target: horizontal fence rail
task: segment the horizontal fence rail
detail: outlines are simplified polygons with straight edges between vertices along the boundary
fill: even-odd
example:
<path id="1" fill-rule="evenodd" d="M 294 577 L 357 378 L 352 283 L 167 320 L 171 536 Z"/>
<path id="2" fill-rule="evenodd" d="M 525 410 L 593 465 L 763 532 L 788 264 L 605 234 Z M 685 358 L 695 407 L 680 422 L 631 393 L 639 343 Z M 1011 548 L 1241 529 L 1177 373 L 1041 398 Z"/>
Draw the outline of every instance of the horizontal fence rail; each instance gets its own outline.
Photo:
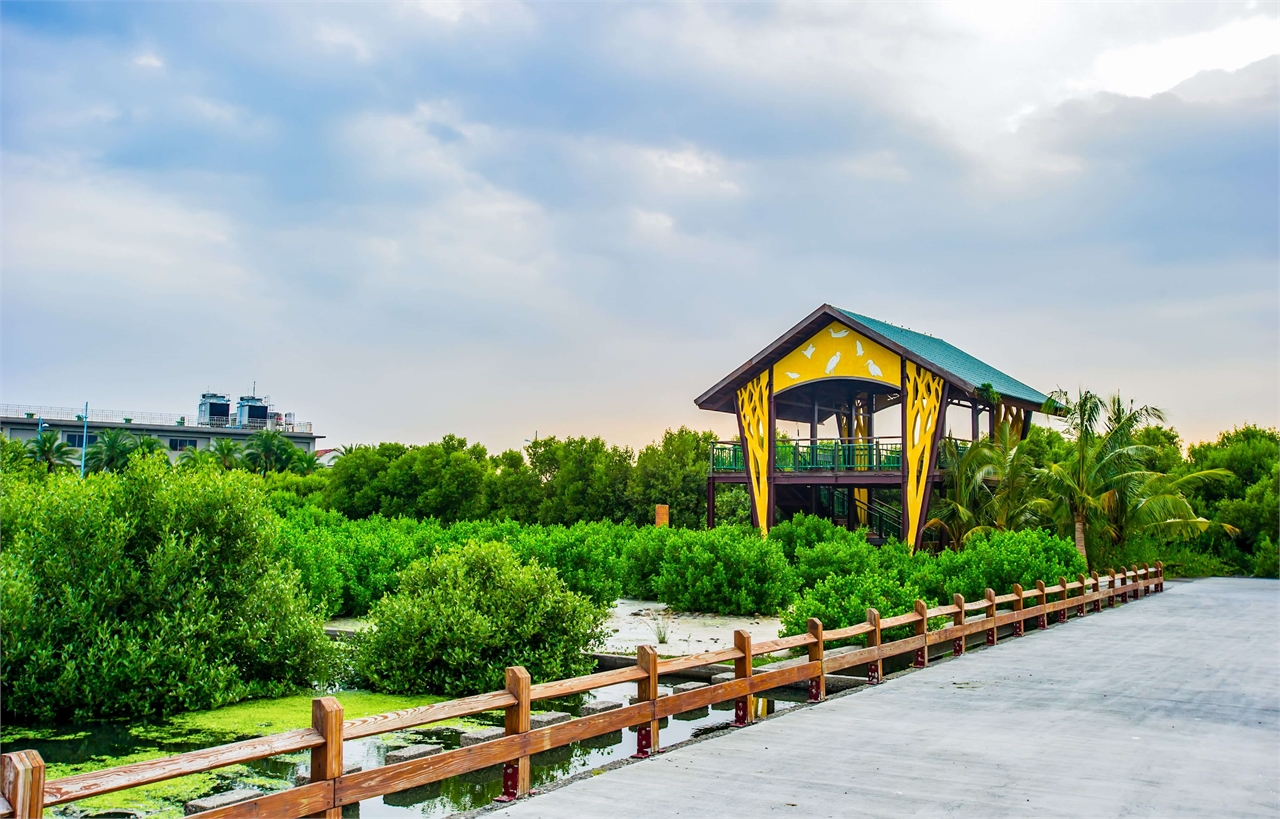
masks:
<path id="1" fill-rule="evenodd" d="M 196 814 L 201 819 L 340 817 L 342 806 L 500 764 L 504 765 L 502 802 L 528 794 L 531 755 L 638 725 L 637 758 L 658 752 L 661 719 L 729 700 L 735 702 L 733 726 L 741 727 L 753 722 L 752 696 L 779 687 L 808 681 L 810 703 L 825 700 L 825 675 L 864 664 L 870 685 L 882 682 L 884 659 L 912 653 L 914 668 L 929 664 L 928 646 L 950 644 L 953 655 L 964 654 L 967 636 L 985 634 L 985 645 L 996 646 L 1000 627 L 1012 625 L 1014 637 L 1021 636 L 1028 619 L 1045 629 L 1052 614 L 1056 623 L 1164 590 L 1162 563 L 1123 571 L 1059 579 L 1052 587 L 1039 580 L 1033 590 L 1016 585 L 1011 594 L 997 595 L 989 588 L 982 600 L 966 601 L 957 593 L 950 604 L 931 608 L 917 600 L 914 611 L 882 619 L 875 609 L 867 609 L 866 622 L 827 631 L 817 619 L 808 620 L 808 633 L 753 643 L 748 631 L 735 631 L 733 648 L 660 660 L 653 646 L 639 646 L 635 666 L 534 685 L 523 668 L 508 668 L 506 690 L 346 721 L 334 696 L 314 699 L 312 727 L 45 782 L 45 763 L 34 749 L 0 755 L 0 819 L 42 817 L 44 808 L 285 753 L 311 750 L 311 783 Z M 505 710 L 506 733 L 500 738 L 422 758 L 344 775 L 341 742 L 495 710 Z M 635 704 L 530 730 L 530 704 L 627 682 L 639 683 Z M 678 694 L 658 695 L 658 677 L 725 661 L 734 663 L 734 679 Z M 787 649 L 806 649 L 808 661 L 773 670 L 753 669 L 750 658 Z M 865 635 L 867 646 L 825 656 L 825 644 Z M 881 643 L 884 630 L 910 626 L 912 636 Z M 940 628 L 929 627 L 939 618 L 951 621 Z"/>

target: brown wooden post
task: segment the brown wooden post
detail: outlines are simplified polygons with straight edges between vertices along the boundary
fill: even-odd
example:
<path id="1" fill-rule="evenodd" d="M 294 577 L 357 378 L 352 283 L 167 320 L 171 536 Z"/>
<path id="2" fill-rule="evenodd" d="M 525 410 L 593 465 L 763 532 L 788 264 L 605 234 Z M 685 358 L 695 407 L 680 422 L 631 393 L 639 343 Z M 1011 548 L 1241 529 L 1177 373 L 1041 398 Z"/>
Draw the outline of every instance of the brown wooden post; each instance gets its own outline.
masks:
<path id="1" fill-rule="evenodd" d="M 1042 609 L 1037 618 L 1037 629 L 1047 629 L 1047 614 L 1042 610 L 1047 602 L 1046 586 L 1043 580 L 1037 580 L 1036 585 L 1038 593 L 1037 597 L 1038 601 L 1038 606 Z"/>
<path id="2" fill-rule="evenodd" d="M 43 816 L 43 804 L 45 784 L 45 762 L 36 750 L 24 750 L 0 755 L 0 789 L 11 807 L 13 819 L 36 819 Z"/>
<path id="3" fill-rule="evenodd" d="M 1108 608 L 1114 608 L 1116 603 L 1116 598 L 1115 591 L 1117 583 L 1117 577 L 1114 569 L 1108 569 L 1109 579 L 1109 583 Z"/>
<path id="4" fill-rule="evenodd" d="M 1155 565 L 1157 576 L 1156 592 L 1163 592 L 1164 569 L 1162 561 L 1157 561 Z"/>
<path id="5" fill-rule="evenodd" d="M 998 637 L 997 630 L 995 623 L 997 609 L 995 599 L 996 595 L 993 589 L 987 588 L 985 591 L 985 598 L 987 602 L 986 615 L 991 624 L 990 628 L 986 632 L 986 645 L 993 646 L 997 644 Z"/>
<path id="6" fill-rule="evenodd" d="M 917 599 L 914 604 L 915 613 L 922 619 L 915 623 L 915 635 L 926 637 L 926 644 L 915 650 L 914 668 L 925 668 L 928 663 L 928 647 L 927 643 L 928 621 L 926 614 L 928 609 L 927 604 L 922 600 Z"/>
<path id="7" fill-rule="evenodd" d="M 1142 596 L 1145 597 L 1152 593 L 1150 584 L 1151 578 L 1151 574 L 1149 565 L 1143 562 L 1141 575 L 1143 580 L 1142 591 Z"/>
<path id="8" fill-rule="evenodd" d="M 752 638 L 748 631 L 741 629 L 734 631 L 734 647 L 745 655 L 734 662 L 735 679 L 748 678 L 752 676 Z M 753 721 L 753 697 L 749 694 L 735 700 L 735 717 L 733 725 L 737 727 L 742 727 L 749 724 Z"/>
<path id="9" fill-rule="evenodd" d="M 655 527 L 665 527 L 669 525 L 669 506 L 665 504 L 655 504 Z"/>
<path id="10" fill-rule="evenodd" d="M 874 629 L 868 634 L 868 646 L 881 646 L 880 614 L 875 608 L 868 608 L 866 613 L 867 621 Z M 882 681 L 883 673 L 883 666 L 882 661 L 878 656 L 867 663 L 868 683 L 873 685 L 878 684 Z"/>
<path id="11" fill-rule="evenodd" d="M 707 528 L 711 529 L 715 528 L 715 501 L 716 495 L 715 480 L 713 476 L 708 476 L 707 481 L 707 499 L 706 522 Z"/>
<path id="12" fill-rule="evenodd" d="M 1015 596 L 1014 605 L 1014 611 L 1019 614 L 1024 610 L 1023 587 L 1019 584 L 1014 583 L 1013 592 Z M 1019 637 L 1024 635 L 1024 620 L 1020 615 L 1014 622 L 1013 637 Z"/>
<path id="13" fill-rule="evenodd" d="M 329 696 L 312 699 L 312 728 L 319 732 L 325 739 L 325 744 L 312 749 L 310 755 L 311 783 L 335 779 L 343 774 L 343 709 L 337 699 Z M 310 815 L 319 819 L 341 819 L 342 807 L 333 807 Z"/>
<path id="14" fill-rule="evenodd" d="M 816 618 L 809 618 L 807 622 L 807 632 L 815 638 L 816 642 L 808 646 L 808 657 L 810 662 L 824 662 L 824 633 L 823 626 L 820 620 Z M 819 702 L 825 699 L 825 670 L 820 668 L 820 673 L 816 677 L 809 679 L 809 702 Z"/>
<path id="15" fill-rule="evenodd" d="M 953 615 L 953 625 L 958 626 L 962 626 L 965 624 L 964 597 L 957 593 L 953 595 L 953 605 L 957 607 L 959 611 Z M 963 634 L 953 639 L 953 656 L 959 656 L 964 654 L 965 650 L 966 639 Z"/>
<path id="16" fill-rule="evenodd" d="M 1065 604 L 1069 597 L 1069 591 L 1067 588 L 1067 578 L 1059 576 L 1059 584 L 1062 588 L 1062 592 L 1060 602 Z M 1057 622 L 1062 623 L 1067 622 L 1068 616 L 1067 611 L 1068 607 L 1064 605 L 1058 612 Z"/>
<path id="17" fill-rule="evenodd" d="M 1085 601 L 1089 588 L 1089 582 L 1084 574 L 1077 574 L 1077 581 L 1081 587 L 1080 593 L 1081 599 L 1080 603 L 1077 607 L 1077 616 L 1082 617 L 1086 615 L 1086 605 Z"/>
<path id="18" fill-rule="evenodd" d="M 530 676 L 524 668 L 519 666 L 506 668 L 506 690 L 517 700 L 516 704 L 507 708 L 505 712 L 505 736 L 527 733 L 530 729 L 530 693 L 531 681 Z M 504 764 L 502 781 L 503 785 L 502 794 L 494 801 L 509 802 L 527 794 L 530 786 L 530 758 L 526 756 Z"/>
<path id="19" fill-rule="evenodd" d="M 1090 576 L 1093 592 L 1096 593 L 1101 592 L 1100 579 L 1097 571 L 1091 571 Z M 1096 598 L 1092 604 L 1092 610 L 1096 613 L 1101 611 L 1101 598 Z"/>
<path id="20" fill-rule="evenodd" d="M 652 645 L 639 645 L 637 649 L 637 666 L 648 675 L 637 682 L 637 701 L 656 701 L 658 697 L 658 650 Z M 644 759 L 658 752 L 660 747 L 659 732 L 659 721 L 655 719 L 639 725 L 637 732 L 637 751 L 632 758 Z"/>

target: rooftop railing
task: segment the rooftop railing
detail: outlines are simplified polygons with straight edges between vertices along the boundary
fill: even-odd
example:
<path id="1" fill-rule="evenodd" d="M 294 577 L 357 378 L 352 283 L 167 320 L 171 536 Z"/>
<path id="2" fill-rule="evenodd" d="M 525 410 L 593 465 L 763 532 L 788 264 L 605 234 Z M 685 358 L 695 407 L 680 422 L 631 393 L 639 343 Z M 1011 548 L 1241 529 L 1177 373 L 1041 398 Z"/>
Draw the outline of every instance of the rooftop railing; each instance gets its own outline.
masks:
<path id="1" fill-rule="evenodd" d="M 899 435 L 870 438 L 807 439 L 789 441 L 778 441 L 775 445 L 775 472 L 837 471 L 899 471 L 902 467 L 902 447 Z M 745 471 L 741 443 L 734 441 L 716 443 L 712 445 L 712 471 L 718 473 Z M 971 444 L 967 441 L 956 440 L 957 451 L 962 456 Z M 939 468 L 947 468 L 946 460 L 940 450 L 938 462 Z"/>
<path id="2" fill-rule="evenodd" d="M 138 412 L 89 408 L 87 422 L 98 424 L 115 424 L 125 427 L 132 425 L 215 428 L 226 427 L 242 429 L 275 429 L 283 432 L 310 433 L 312 429 L 312 422 L 270 423 L 268 419 L 250 419 L 244 426 L 236 427 L 234 416 L 226 419 L 214 419 L 210 422 L 199 423 L 196 416 L 161 413 Z M 7 404 L 0 404 L 0 417 L 31 420 L 82 422 L 86 420 L 84 408 Z"/>

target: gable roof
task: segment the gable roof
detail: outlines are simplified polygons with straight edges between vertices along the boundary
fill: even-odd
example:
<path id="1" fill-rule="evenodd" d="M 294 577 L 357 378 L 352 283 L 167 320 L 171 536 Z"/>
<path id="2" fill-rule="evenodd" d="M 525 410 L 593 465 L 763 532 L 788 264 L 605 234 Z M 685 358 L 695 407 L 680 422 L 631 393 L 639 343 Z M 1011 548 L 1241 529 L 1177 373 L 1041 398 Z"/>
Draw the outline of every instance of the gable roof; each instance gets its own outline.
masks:
<path id="1" fill-rule="evenodd" d="M 838 308 L 840 312 L 911 352 L 925 364 L 931 363 L 976 387 L 989 383 L 1002 396 L 1036 404 L 1038 408 L 1049 399 L 1046 395 L 941 339 Z"/>
<path id="2" fill-rule="evenodd" d="M 845 323 L 903 356 L 941 375 L 964 392 L 970 394 L 987 382 L 1010 402 L 1038 412 L 1049 397 L 1009 375 L 938 338 L 824 304 L 695 400 L 698 408 L 716 411 L 733 412 L 735 391 L 764 369 L 771 366 L 833 319 Z"/>

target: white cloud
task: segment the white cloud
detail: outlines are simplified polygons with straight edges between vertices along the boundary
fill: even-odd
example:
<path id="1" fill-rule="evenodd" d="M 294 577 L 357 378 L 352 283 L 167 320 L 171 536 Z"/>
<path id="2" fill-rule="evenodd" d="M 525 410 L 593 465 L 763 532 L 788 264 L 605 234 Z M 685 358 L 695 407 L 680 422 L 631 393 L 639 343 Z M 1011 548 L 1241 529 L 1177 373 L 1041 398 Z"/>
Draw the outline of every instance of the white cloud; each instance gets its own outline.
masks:
<path id="1" fill-rule="evenodd" d="M 1098 56 L 1094 64 L 1094 79 L 1083 87 L 1132 96 L 1148 97 L 1167 90 L 1201 72 L 1213 70 L 1235 71 L 1257 61 L 1280 52 L 1280 19 L 1259 16 L 1232 22 L 1213 30 L 1110 50 Z"/>
<path id="2" fill-rule="evenodd" d="M 332 50 L 340 50 L 348 52 L 359 62 L 367 62 L 373 57 L 372 51 L 366 40 L 348 28 L 330 23 L 323 23 L 318 26 L 315 36 L 316 42 Z"/>
<path id="3" fill-rule="evenodd" d="M 900 181 L 910 178 L 910 173 L 900 162 L 895 152 L 888 150 L 880 150 L 854 156 L 840 164 L 840 167 L 857 177 L 876 179 Z"/>
<path id="4" fill-rule="evenodd" d="M 163 68 L 164 64 L 159 57 L 152 53 L 145 53 L 134 58 L 133 63 L 138 66 L 146 68 L 157 69 Z"/>
<path id="5" fill-rule="evenodd" d="M 639 233 L 652 237 L 666 237 L 673 232 L 675 225 L 674 219 L 666 213 L 636 209 L 632 213 L 634 227 Z"/>

